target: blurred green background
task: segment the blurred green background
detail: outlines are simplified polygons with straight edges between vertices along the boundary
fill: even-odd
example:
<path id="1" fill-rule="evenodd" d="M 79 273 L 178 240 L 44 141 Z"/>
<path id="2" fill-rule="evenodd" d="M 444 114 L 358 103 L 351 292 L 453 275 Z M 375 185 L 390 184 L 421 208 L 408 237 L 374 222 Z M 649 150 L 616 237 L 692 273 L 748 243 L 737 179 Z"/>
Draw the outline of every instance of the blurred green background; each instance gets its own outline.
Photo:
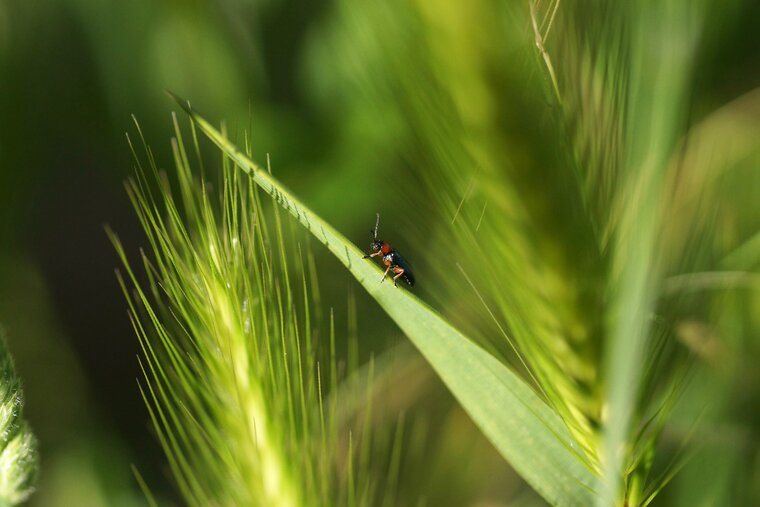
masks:
<path id="1" fill-rule="evenodd" d="M 41 475 L 32 505 L 139 505 L 144 502 L 129 467 L 136 466 L 161 500 L 178 503 L 137 389 L 137 346 L 113 272 L 119 262 L 102 228 L 108 223 L 135 254 L 143 238 L 121 183 L 132 174 L 132 159 L 123 133 L 135 134 L 131 114 L 135 115 L 162 168 L 171 169 L 172 101 L 163 93 L 166 88 L 188 99 L 211 121 L 224 121 L 231 132 L 251 126 L 254 157 L 262 162 L 269 153 L 275 175 L 311 208 L 361 246 L 367 245 L 376 210 L 382 213 L 381 230 L 412 261 L 419 283 L 418 293 L 458 323 L 487 334 L 458 290 L 467 290 L 452 264 L 459 254 L 443 249 L 451 218 L 432 202 L 449 199 L 454 210 L 470 184 L 464 169 L 457 194 L 435 195 L 433 166 L 448 157 L 445 141 L 465 125 L 475 145 L 484 137 L 507 154 L 516 180 L 529 190 L 527 204 L 554 218 L 563 214 L 561 191 L 541 193 L 556 142 L 541 126 L 550 112 L 533 48 L 526 4 L 515 2 L 355 2 L 348 0 L 133 0 L 124 2 L 83 0 L 0 0 L 0 323 L 6 330 L 26 394 L 25 412 L 40 441 Z M 416 354 L 402 345 L 399 352 L 419 380 L 393 410 L 407 411 L 423 442 L 402 468 L 410 497 L 425 496 L 429 505 L 525 505 L 542 503 L 485 441 Z M 690 122 L 696 122 L 720 106 L 760 85 L 759 2 L 733 2 L 715 15 L 700 52 L 691 85 Z M 745 464 L 747 490 L 733 491 L 727 498 L 759 498 L 760 378 L 751 366 L 760 356 L 756 335 L 741 347 L 734 377 L 724 372 L 730 426 L 742 445 L 721 454 L 729 477 Z M 345 322 L 350 289 L 356 302 L 363 357 L 404 343 L 402 335 L 334 262 L 315 247 L 325 303 Z M 440 124 L 430 110 L 450 101 L 463 125 Z M 745 191 L 760 203 L 756 177 Z M 696 484 L 705 467 L 688 468 Z M 460 280 L 444 286 L 446 276 Z"/>

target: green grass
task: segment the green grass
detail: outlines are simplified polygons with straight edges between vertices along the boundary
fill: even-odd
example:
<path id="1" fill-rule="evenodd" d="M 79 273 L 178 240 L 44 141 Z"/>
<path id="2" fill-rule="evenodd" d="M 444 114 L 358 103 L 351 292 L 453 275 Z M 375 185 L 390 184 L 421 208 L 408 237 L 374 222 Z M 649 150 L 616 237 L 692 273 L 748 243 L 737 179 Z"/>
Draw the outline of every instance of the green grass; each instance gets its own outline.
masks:
<path id="1" fill-rule="evenodd" d="M 363 505 L 394 493 L 377 489 L 378 480 L 367 472 L 374 434 L 368 424 L 372 412 L 364 393 L 353 395 L 364 400 L 361 412 L 337 418 L 338 405 L 351 402 L 339 394 L 340 380 L 356 366 L 336 362 L 335 324 L 317 319 L 318 290 L 307 244 L 295 241 L 276 206 L 273 214 L 267 213 L 254 184 L 225 160 L 218 192 L 211 192 L 209 183 L 192 170 L 185 144 L 178 126 L 173 146 L 178 185 L 174 190 L 158 172 L 150 150 L 138 158 L 137 177 L 126 186 L 151 247 L 140 258 L 147 281 L 141 281 L 116 235 L 108 232 L 126 268 L 126 278 L 118 277 L 130 304 L 131 319 L 142 349 L 140 364 L 145 377 L 139 387 L 181 496 L 189 505 L 276 505 L 280 506 L 325 505 Z M 201 158 L 194 129 L 191 147 L 200 167 Z M 360 381 L 371 385 L 372 367 Z M 356 335 L 348 340 L 356 348 Z"/>
<path id="2" fill-rule="evenodd" d="M 224 432 L 257 443 L 244 454 L 253 461 L 233 484 L 235 493 L 256 491 L 279 505 L 380 502 L 366 443 L 340 433 L 325 401 L 322 364 L 328 364 L 330 392 L 338 392 L 334 347 L 309 336 L 311 265 L 286 240 L 278 209 L 284 210 L 325 249 L 338 260 L 414 344 L 493 447 L 551 505 L 648 505 L 675 480 L 704 435 L 703 415 L 721 399 L 718 393 L 694 394 L 692 382 L 710 379 L 721 348 L 713 330 L 738 341 L 757 325 L 748 304 L 737 304 L 732 291 L 756 287 L 757 236 L 750 190 L 742 188 L 756 150 L 751 137 L 731 129 L 741 121 L 740 105 L 730 104 L 698 123 L 689 116 L 693 76 L 710 10 L 708 2 L 680 2 L 608 3 L 595 10 L 553 2 L 504 7 L 496 16 L 485 1 L 439 10 L 392 1 L 359 9 L 345 1 L 337 6 L 344 22 L 331 43 L 370 102 L 393 118 L 408 160 L 407 184 L 393 189 L 435 218 L 419 227 L 415 251 L 426 253 L 427 294 L 442 313 L 411 291 L 379 283 L 381 271 L 350 241 L 274 178 L 271 173 L 179 97 L 177 101 L 192 119 L 192 148 L 201 159 L 196 127 L 220 149 L 225 167 L 218 207 L 192 173 L 180 136 L 175 147 L 183 209 L 178 211 L 166 184 L 156 206 L 143 178 L 129 188 L 159 264 L 148 263 L 154 302 L 138 290 L 140 307 L 161 302 L 162 314 L 148 312 L 150 333 L 140 327 L 139 307 L 132 308 L 150 368 L 147 396 L 159 435 L 185 497 L 199 504 L 226 494 L 225 468 L 246 462 L 213 454 L 224 436 L 197 430 L 226 420 L 213 408 L 222 397 L 209 385 L 241 397 L 243 419 L 266 420 L 263 436 L 243 426 Z M 241 342 L 247 320 L 243 303 L 258 296 L 258 305 L 254 346 Z M 403 468 L 403 426 L 398 426 L 387 469 Z M 262 225 L 262 209 L 255 185 L 275 203 L 274 226 Z M 453 59 L 440 42 L 444 35 L 460 52 Z M 227 351 L 226 361 L 208 362 L 216 347 Z M 354 39 L 373 60 L 356 59 Z M 523 73 L 503 71 L 505 60 L 523 67 Z M 505 46 L 491 45 L 510 25 Z M 738 102 L 753 109 L 756 92 Z M 382 80 L 367 70 L 382 63 Z M 295 448 L 308 457 L 293 465 Z M 330 454 L 342 437 L 344 454 Z M 252 501 L 246 496 L 230 496 L 229 502 Z M 259 378 L 241 387 L 239 378 Z M 211 473 L 199 473 L 215 458 Z"/>
<path id="3" fill-rule="evenodd" d="M 23 397 L 20 380 L 16 374 L 12 359 L 6 344 L 4 335 L 0 331 L 0 505 L 5 506 L 17 505 L 26 501 L 33 492 L 37 477 L 38 465 L 37 441 L 28 424 L 22 417 Z"/>
<path id="4" fill-rule="evenodd" d="M 397 289 L 392 285 L 379 283 L 382 273 L 376 265 L 362 259 L 364 253 L 337 231 L 306 207 L 265 170 L 254 163 L 183 101 L 177 97 L 178 103 L 185 109 L 195 123 L 235 164 L 333 253 L 414 343 L 472 418 L 494 445 L 535 489 L 555 505 L 586 505 L 593 498 L 594 477 L 579 448 L 557 416 L 524 381 L 503 364 L 458 331 L 410 291 Z"/>
<path id="5" fill-rule="evenodd" d="M 520 31 L 510 39 L 524 55 L 535 40 L 541 43 L 532 60 L 520 62 L 535 72 L 533 81 L 506 83 L 517 95 L 531 97 L 518 113 L 524 144 L 520 147 L 502 142 L 519 135 L 497 115 L 487 115 L 477 104 L 501 104 L 505 76 L 478 73 L 478 66 L 501 61 L 507 52 L 482 48 L 472 26 L 485 31 L 498 29 L 481 4 L 439 12 L 400 6 L 373 6 L 367 14 L 342 4 L 352 31 L 364 25 L 363 44 L 400 57 L 388 59 L 384 82 L 362 82 L 374 103 L 384 103 L 391 117 L 403 117 L 414 140 L 413 176 L 422 188 L 414 198 L 428 198 L 439 215 L 432 242 L 439 252 L 457 252 L 454 262 L 446 255 L 430 258 L 436 287 L 447 287 L 435 296 L 479 318 L 463 318 L 468 333 L 456 329 L 412 294 L 376 284 L 377 269 L 358 262 L 360 252 L 183 102 L 177 100 L 215 144 L 339 259 L 420 350 L 477 425 L 522 477 L 552 504 L 647 505 L 685 464 L 683 451 L 698 428 L 696 419 L 662 451 L 660 441 L 699 360 L 683 336 L 681 323 L 700 308 L 672 286 L 680 275 L 707 267 L 715 224 L 702 214 L 683 215 L 683 208 L 695 205 L 682 191 L 691 180 L 681 175 L 699 171 L 697 158 L 684 158 L 690 137 L 704 127 L 688 125 L 691 80 L 709 10 L 706 5 L 685 2 L 607 5 L 599 13 L 551 2 L 507 10 L 504 19 L 530 20 L 532 38 Z M 396 8 L 407 11 L 403 24 L 378 32 L 366 17 L 385 18 Z M 437 42 L 442 33 L 460 40 L 462 53 L 472 58 L 447 59 Z M 546 102 L 535 99 L 537 83 Z"/>

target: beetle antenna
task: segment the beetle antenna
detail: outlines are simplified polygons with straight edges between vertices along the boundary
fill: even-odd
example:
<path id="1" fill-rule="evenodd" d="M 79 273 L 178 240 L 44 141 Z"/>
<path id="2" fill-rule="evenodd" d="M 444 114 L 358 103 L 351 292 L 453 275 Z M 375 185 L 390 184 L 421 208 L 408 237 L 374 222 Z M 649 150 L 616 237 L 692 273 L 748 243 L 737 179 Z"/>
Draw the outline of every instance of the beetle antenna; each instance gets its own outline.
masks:
<path id="1" fill-rule="evenodd" d="M 374 231 L 374 239 L 377 239 L 378 229 L 379 225 L 380 215 L 381 214 L 377 213 L 376 223 Z"/>

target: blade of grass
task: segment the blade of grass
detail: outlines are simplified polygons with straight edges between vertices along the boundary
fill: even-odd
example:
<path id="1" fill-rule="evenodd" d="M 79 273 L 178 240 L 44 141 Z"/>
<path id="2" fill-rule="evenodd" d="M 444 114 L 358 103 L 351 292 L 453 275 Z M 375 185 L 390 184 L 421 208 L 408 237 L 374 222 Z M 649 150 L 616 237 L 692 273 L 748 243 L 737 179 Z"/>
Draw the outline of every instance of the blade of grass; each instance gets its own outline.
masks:
<path id="1" fill-rule="evenodd" d="M 630 86 L 627 96 L 628 111 L 625 123 L 625 154 L 622 192 L 614 196 L 618 212 L 613 238 L 613 257 L 609 284 L 610 302 L 607 326 L 608 339 L 603 362 L 607 381 L 602 448 L 604 475 L 607 484 L 599 507 L 622 503 L 630 492 L 621 473 L 626 467 L 630 432 L 636 423 L 635 400 L 645 383 L 646 363 L 653 360 L 646 352 L 652 333 L 651 313 L 655 310 L 657 294 L 662 282 L 662 225 L 665 221 L 665 186 L 668 163 L 677 145 L 686 112 L 688 82 L 699 36 L 703 4 L 699 2 L 679 2 L 642 4 L 633 3 L 626 7 L 631 27 L 631 52 L 628 75 Z"/>
<path id="2" fill-rule="evenodd" d="M 342 235 L 307 208 L 268 173 L 248 158 L 185 101 L 171 94 L 198 128 L 280 205 L 288 211 L 338 258 L 357 280 L 406 334 L 428 361 L 475 422 L 496 448 L 537 492 L 553 505 L 589 505 L 597 499 L 593 487 L 597 479 L 578 456 L 580 448 L 570 435 L 558 415 L 538 397 L 528 384 L 503 364 L 463 335 L 412 293 L 379 283 L 380 271 L 374 264 L 362 260 L 363 253 Z"/>

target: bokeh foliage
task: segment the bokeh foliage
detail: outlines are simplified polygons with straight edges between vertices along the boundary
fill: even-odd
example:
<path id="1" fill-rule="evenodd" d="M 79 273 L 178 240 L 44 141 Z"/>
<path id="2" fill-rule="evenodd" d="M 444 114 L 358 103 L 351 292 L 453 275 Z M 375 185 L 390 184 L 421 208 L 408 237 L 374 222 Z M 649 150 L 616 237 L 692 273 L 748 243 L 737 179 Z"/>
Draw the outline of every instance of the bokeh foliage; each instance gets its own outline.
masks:
<path id="1" fill-rule="evenodd" d="M 144 465 L 157 461 L 134 384 L 136 347 L 110 269 L 118 263 L 101 229 L 107 221 L 132 245 L 143 245 L 119 182 L 130 174 L 130 157 L 122 135 L 136 112 L 162 161 L 172 159 L 162 140 L 170 136 L 164 87 L 187 97 L 211 118 L 228 120 L 232 129 L 253 117 L 252 147 L 258 161 L 270 152 L 279 178 L 326 220 L 361 245 L 378 209 L 389 237 L 411 261 L 421 282 L 416 290 L 458 325 L 531 378 L 503 336 L 514 338 L 552 402 L 591 450 L 601 435 L 609 367 L 610 302 L 627 307 L 609 273 L 648 272 L 654 278 L 629 277 L 649 294 L 645 338 L 634 353 L 659 359 L 651 365 L 619 351 L 638 371 L 646 388 L 633 394 L 633 434 L 646 449 L 649 434 L 660 435 L 657 451 L 632 462 L 663 472 L 686 440 L 694 456 L 658 498 L 669 505 L 757 503 L 758 395 L 758 206 L 758 49 L 753 37 L 758 2 L 564 2 L 535 4 L 539 28 L 558 83 L 555 90 L 535 41 L 528 2 L 308 2 L 278 1 L 155 2 L 13 1 L 0 1 L 0 285 L 0 321 L 7 325 L 27 394 L 27 411 L 47 453 L 37 501 L 88 504 L 141 501 L 129 475 L 130 460 L 161 484 L 164 472 Z M 413 402 L 422 432 L 438 437 L 426 460 L 402 462 L 403 478 L 459 505 L 485 498 L 506 501 L 525 491 L 484 442 L 465 460 L 460 442 L 472 427 L 452 422 L 448 434 L 434 422 L 466 420 L 432 380 Z M 354 291 L 364 351 L 383 350 L 399 333 L 359 291 Z M 334 263 L 315 252 L 323 300 L 342 310 L 347 278 Z M 657 141 L 656 194 L 641 193 L 654 203 L 634 199 L 636 167 L 651 140 Z M 643 421 L 684 387 L 666 425 L 637 426 Z M 651 80 L 649 70 L 632 62 L 663 66 L 665 73 Z M 484 473 L 450 471 L 463 460 Z M 637 96 L 637 89 L 670 94 Z"/>

